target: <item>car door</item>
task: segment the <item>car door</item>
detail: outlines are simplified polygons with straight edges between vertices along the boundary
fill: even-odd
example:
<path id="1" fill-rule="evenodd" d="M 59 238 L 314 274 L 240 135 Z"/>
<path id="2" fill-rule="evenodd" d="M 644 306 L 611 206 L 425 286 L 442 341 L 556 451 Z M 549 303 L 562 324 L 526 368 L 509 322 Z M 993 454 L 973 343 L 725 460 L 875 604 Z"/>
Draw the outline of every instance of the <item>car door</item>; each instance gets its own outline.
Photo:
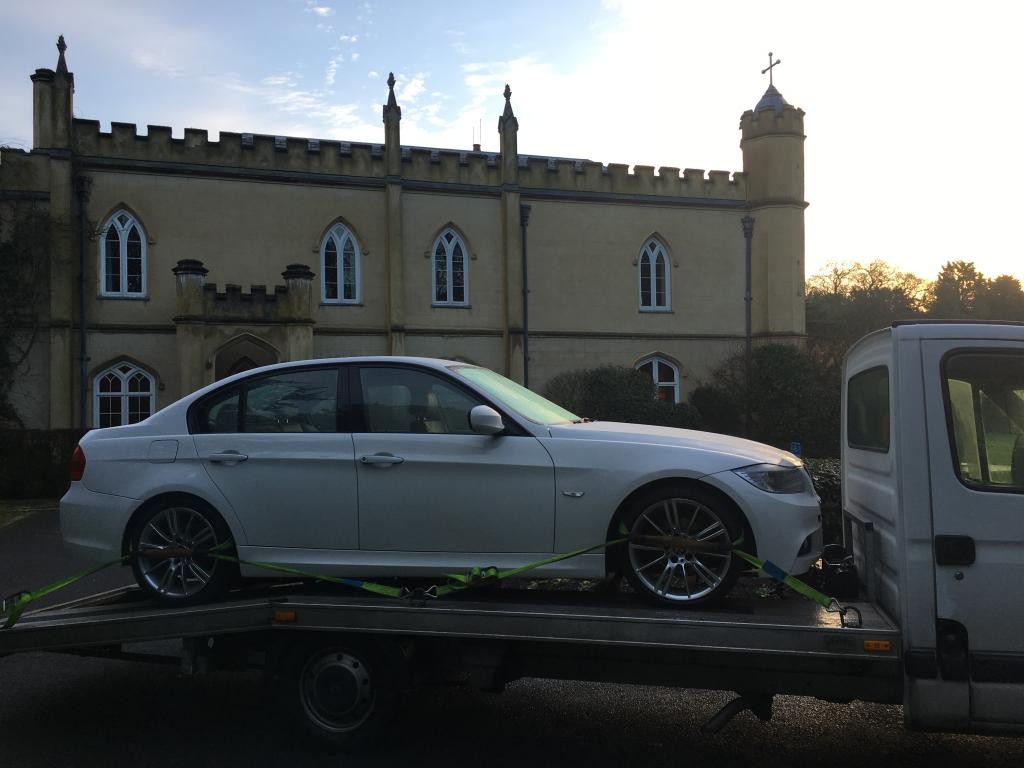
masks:
<path id="1" fill-rule="evenodd" d="M 1024 565 L 1024 344 L 1012 341 L 972 342 L 971 349 L 960 349 L 954 341 L 924 340 L 922 349 L 929 426 L 929 459 L 932 482 L 932 518 L 934 537 L 936 608 L 940 639 L 940 666 L 943 679 L 968 688 L 971 720 L 974 726 L 986 723 L 1024 723 Z"/>
<path id="2" fill-rule="evenodd" d="M 358 547 L 357 499 L 352 434 L 339 430 L 339 397 L 343 398 L 343 378 L 337 365 L 282 370 L 247 379 L 212 395 L 199 403 L 192 422 L 196 447 L 205 470 L 234 509 L 244 529 L 248 546 L 317 549 L 354 549 Z"/>
<path id="3" fill-rule="evenodd" d="M 359 368 L 352 389 L 359 402 L 364 426 L 353 435 L 359 491 L 359 532 L 361 549 L 388 551 L 514 553 L 551 553 L 554 540 L 554 465 L 547 451 L 536 438 L 513 429 L 498 435 L 475 434 L 469 426 L 469 411 L 483 400 L 440 372 L 409 366 L 369 365 Z"/>

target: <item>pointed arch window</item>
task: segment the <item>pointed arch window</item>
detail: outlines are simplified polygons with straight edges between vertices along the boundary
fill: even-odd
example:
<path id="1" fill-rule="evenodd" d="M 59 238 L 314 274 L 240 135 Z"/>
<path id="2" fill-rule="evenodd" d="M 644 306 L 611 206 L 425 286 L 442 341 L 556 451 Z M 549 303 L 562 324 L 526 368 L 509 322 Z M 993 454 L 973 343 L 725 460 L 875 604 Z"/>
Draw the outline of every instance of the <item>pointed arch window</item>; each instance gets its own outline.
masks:
<path id="1" fill-rule="evenodd" d="M 100 244 L 100 295 L 107 297 L 142 297 L 146 295 L 147 262 L 146 255 L 147 240 L 141 224 L 127 211 L 119 210 L 108 219 L 101 231 Z"/>
<path id="2" fill-rule="evenodd" d="M 651 238 L 644 245 L 640 254 L 638 267 L 639 289 L 639 307 L 641 311 L 669 311 L 671 307 L 670 274 L 668 257 L 665 247 L 655 238 Z"/>
<path id="3" fill-rule="evenodd" d="M 148 418 L 154 411 L 155 382 L 151 375 L 128 362 L 121 362 L 97 374 L 93 381 L 94 403 L 94 425 L 101 428 L 119 426 L 136 423 Z"/>
<path id="4" fill-rule="evenodd" d="M 679 403 L 679 371 L 676 365 L 662 357 L 655 355 L 643 359 L 636 364 L 636 369 L 645 373 L 651 377 L 656 389 L 656 396 L 658 400 L 674 403 Z"/>
<path id="5" fill-rule="evenodd" d="M 432 296 L 434 306 L 468 306 L 468 284 L 469 280 L 468 267 L 468 249 L 460 236 L 452 228 L 446 228 L 435 240 L 432 251 Z"/>
<path id="6" fill-rule="evenodd" d="M 354 235 L 344 224 L 334 224 L 325 236 L 320 248 L 321 258 L 321 302 L 329 304 L 356 304 L 360 303 L 361 263 L 361 251 Z"/>

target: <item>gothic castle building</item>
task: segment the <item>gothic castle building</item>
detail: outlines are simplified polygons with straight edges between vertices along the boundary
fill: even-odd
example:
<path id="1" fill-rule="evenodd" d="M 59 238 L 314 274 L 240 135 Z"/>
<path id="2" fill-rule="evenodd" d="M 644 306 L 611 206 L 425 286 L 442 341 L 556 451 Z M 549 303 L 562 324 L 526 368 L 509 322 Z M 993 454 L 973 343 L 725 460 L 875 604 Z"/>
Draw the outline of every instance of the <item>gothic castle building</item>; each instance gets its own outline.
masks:
<path id="1" fill-rule="evenodd" d="M 490 367 L 539 390 L 558 372 L 613 363 L 642 368 L 653 376 L 662 397 L 680 400 L 726 356 L 743 348 L 746 331 L 746 252 L 751 251 L 751 329 L 754 340 L 799 340 L 804 334 L 804 252 L 803 111 L 788 104 L 773 86 L 740 119 L 743 171 L 734 172 L 643 166 L 520 154 L 510 89 L 499 121 L 500 152 L 402 145 L 401 112 L 390 78 L 380 144 L 223 132 L 212 142 L 205 130 L 186 129 L 179 139 L 167 127 L 112 123 L 108 133 L 94 120 L 73 117 L 74 76 L 67 68 L 62 38 L 56 70 L 36 69 L 33 81 L 33 149 L 0 152 L 0 207 L 41 207 L 55 223 L 48 273 L 50 289 L 40 334 L 13 396 L 25 426 L 44 429 L 129 423 L 218 378 L 258 365 L 302 358 L 395 354 L 459 359 Z"/>

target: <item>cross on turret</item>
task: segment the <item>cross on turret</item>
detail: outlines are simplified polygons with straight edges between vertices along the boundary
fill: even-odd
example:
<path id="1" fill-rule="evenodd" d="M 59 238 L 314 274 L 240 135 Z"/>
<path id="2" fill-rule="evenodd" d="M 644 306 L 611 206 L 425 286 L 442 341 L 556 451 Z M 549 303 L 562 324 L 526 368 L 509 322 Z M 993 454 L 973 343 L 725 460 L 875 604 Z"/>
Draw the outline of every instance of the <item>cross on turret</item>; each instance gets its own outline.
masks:
<path id="1" fill-rule="evenodd" d="M 781 63 L 781 59 L 777 59 L 773 61 L 773 52 L 769 52 L 769 66 L 761 71 L 762 75 L 768 72 L 770 79 L 770 86 L 774 85 L 773 84 L 773 68 Z"/>

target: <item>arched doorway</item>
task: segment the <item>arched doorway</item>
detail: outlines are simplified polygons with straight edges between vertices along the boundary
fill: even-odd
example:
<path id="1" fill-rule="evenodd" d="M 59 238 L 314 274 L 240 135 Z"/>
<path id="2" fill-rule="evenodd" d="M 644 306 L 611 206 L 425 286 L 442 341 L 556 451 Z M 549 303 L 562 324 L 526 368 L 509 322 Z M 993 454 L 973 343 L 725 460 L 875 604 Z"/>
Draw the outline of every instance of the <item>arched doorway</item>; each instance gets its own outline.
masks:
<path id="1" fill-rule="evenodd" d="M 279 361 L 279 356 L 276 349 L 268 343 L 250 334 L 244 334 L 231 340 L 225 344 L 215 353 L 213 364 L 216 381 L 228 376 L 258 367 L 275 363 Z"/>

